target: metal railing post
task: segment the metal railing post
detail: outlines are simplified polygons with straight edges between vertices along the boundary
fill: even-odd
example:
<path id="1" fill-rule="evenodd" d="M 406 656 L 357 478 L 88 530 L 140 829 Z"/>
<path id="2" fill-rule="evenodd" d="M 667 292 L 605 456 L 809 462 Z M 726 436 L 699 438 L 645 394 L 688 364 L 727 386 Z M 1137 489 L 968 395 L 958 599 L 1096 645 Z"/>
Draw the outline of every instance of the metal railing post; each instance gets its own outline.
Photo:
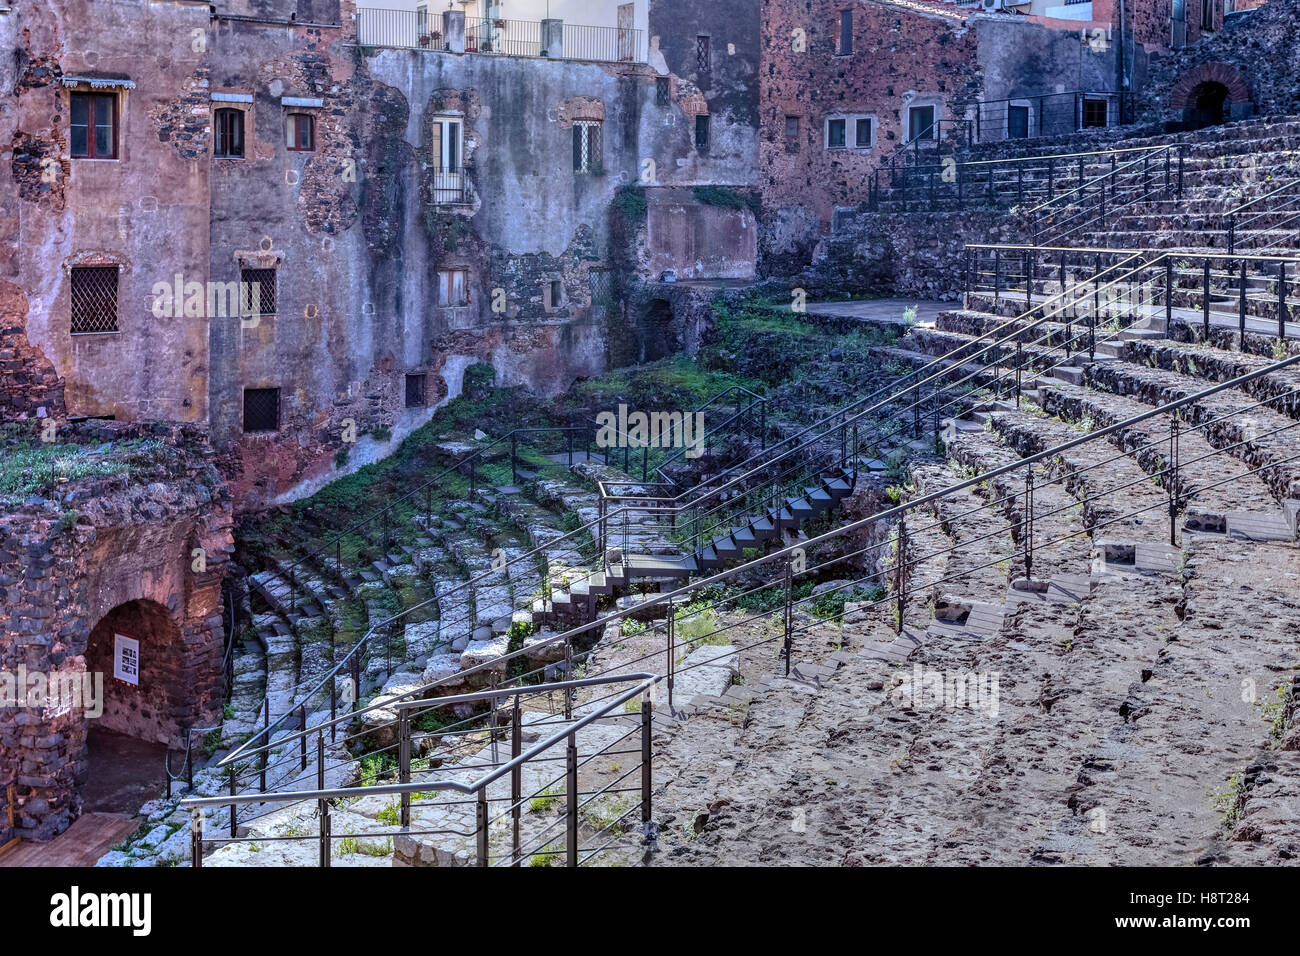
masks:
<path id="1" fill-rule="evenodd" d="M 1239 350 L 1245 352 L 1246 316 L 1247 291 L 1246 286 L 1246 262 L 1243 258 L 1240 262 L 1239 279 L 1240 286 L 1239 291 Z"/>
<path id="2" fill-rule="evenodd" d="M 1202 304 L 1203 318 L 1203 338 L 1208 344 L 1210 337 L 1210 305 L 1211 301 L 1210 292 L 1211 279 L 1210 274 L 1210 260 L 1207 256 L 1203 261 L 1203 300 Z"/>
<path id="3" fill-rule="evenodd" d="M 895 630 L 897 634 L 901 634 L 904 628 L 904 622 L 906 607 L 906 575 L 907 553 L 907 533 L 904 515 L 900 515 L 898 525 L 897 551 L 895 571 L 896 605 L 896 617 Z"/>
<path id="4" fill-rule="evenodd" d="M 568 682 L 573 680 L 573 668 L 572 641 L 571 637 L 566 637 L 564 653 L 565 669 L 565 678 Z M 566 686 L 564 693 L 564 708 L 566 720 L 572 720 L 573 711 L 574 693 L 572 686 Z"/>
<path id="5" fill-rule="evenodd" d="M 1278 262 L 1278 288 L 1277 292 L 1278 304 L 1278 336 L 1279 342 L 1284 344 L 1285 338 L 1285 325 L 1288 314 L 1286 295 L 1286 262 Z"/>
<path id="6" fill-rule="evenodd" d="M 1180 421 L 1176 412 L 1170 418 L 1170 461 L 1166 476 L 1170 524 L 1170 546 L 1177 546 L 1176 533 L 1176 521 L 1179 508 L 1179 496 L 1176 489 L 1178 477 L 1180 446 Z"/>
<path id="7" fill-rule="evenodd" d="M 264 702 L 263 741 L 259 756 L 260 786 L 261 792 L 265 793 L 267 788 L 268 745 L 270 740 L 269 729 L 269 696 Z"/>
<path id="8" fill-rule="evenodd" d="M 406 784 L 410 782 L 411 759 L 410 712 L 408 708 L 400 708 L 398 716 L 399 770 L 399 783 Z M 408 791 L 400 794 L 400 825 L 404 828 L 410 828 L 411 795 Z"/>
<path id="9" fill-rule="evenodd" d="M 196 807 L 191 812 L 191 867 L 201 869 L 203 861 L 202 847 L 204 819 L 202 810 Z"/>
<path id="10" fill-rule="evenodd" d="M 1172 313 L 1173 305 L 1172 301 L 1173 287 L 1173 263 L 1172 258 L 1166 258 L 1165 290 L 1166 320 L 1166 331 L 1167 333 L 1172 322 Z"/>
<path id="11" fill-rule="evenodd" d="M 232 802 L 229 806 L 229 828 L 230 838 L 233 839 L 237 837 L 237 819 L 236 804 Z M 229 790 L 232 797 L 237 796 L 237 786 L 234 763 L 229 766 Z"/>
<path id="12" fill-rule="evenodd" d="M 791 666 L 792 644 L 793 608 L 793 563 L 787 560 L 785 570 L 785 602 L 783 618 L 783 654 L 785 662 L 785 676 L 789 677 Z"/>
<path id="13" fill-rule="evenodd" d="M 321 799 L 318 803 L 318 813 L 321 819 L 320 840 L 320 864 L 322 868 L 330 868 L 332 852 L 332 825 L 330 815 L 329 800 Z M 325 789 L 325 774 L 324 741 L 323 733 L 318 733 L 317 742 L 317 787 L 320 791 Z"/>
<path id="14" fill-rule="evenodd" d="M 675 614 L 674 603 L 670 598 L 667 609 L 667 665 L 666 672 L 667 676 L 668 698 L 669 710 L 672 711 L 675 679 L 676 660 L 675 647 Z"/>
<path id="15" fill-rule="evenodd" d="M 1035 512 L 1033 465 L 1029 465 L 1026 472 L 1025 525 L 1024 558 L 1025 576 L 1027 580 L 1032 580 L 1033 550 L 1034 524 Z"/>
<path id="16" fill-rule="evenodd" d="M 512 432 L 511 437 L 511 462 L 512 484 L 517 483 L 518 478 L 517 459 L 517 435 Z"/>
<path id="17" fill-rule="evenodd" d="M 576 733 L 571 732 L 568 736 L 568 742 L 566 748 L 566 844 L 567 866 L 575 868 L 578 864 L 578 786 Z M 482 840 L 486 841 L 486 821 Z"/>
<path id="18" fill-rule="evenodd" d="M 520 823 L 522 811 L 522 766 L 515 766 L 511 772 L 512 859 L 512 865 L 518 867 L 521 863 L 521 850 Z M 522 714 L 519 698 L 515 697 L 511 723 L 512 732 L 511 749 L 512 760 L 517 759 L 522 751 Z M 567 674 L 565 679 L 570 679 Z"/>
<path id="19" fill-rule="evenodd" d="M 653 710 L 652 694 L 648 691 L 642 696 L 641 707 L 641 748 L 642 754 L 641 777 L 641 817 L 644 836 L 647 843 L 651 841 L 652 799 L 652 755 L 651 750 Z"/>
<path id="20" fill-rule="evenodd" d="M 482 787 L 478 790 L 476 804 L 476 848 L 477 856 L 476 863 L 478 867 L 484 868 L 490 866 L 489 829 L 489 815 L 486 788 Z"/>

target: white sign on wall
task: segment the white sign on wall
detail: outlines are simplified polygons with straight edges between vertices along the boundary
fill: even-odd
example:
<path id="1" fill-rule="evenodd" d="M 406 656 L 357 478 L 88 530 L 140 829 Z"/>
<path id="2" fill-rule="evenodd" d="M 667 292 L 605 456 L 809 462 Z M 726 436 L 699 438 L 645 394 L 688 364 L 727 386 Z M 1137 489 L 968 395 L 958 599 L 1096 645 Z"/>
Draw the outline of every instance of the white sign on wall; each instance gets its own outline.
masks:
<path id="1" fill-rule="evenodd" d="M 139 682 L 139 641 L 121 634 L 115 634 L 114 667 L 114 678 L 138 686 Z"/>

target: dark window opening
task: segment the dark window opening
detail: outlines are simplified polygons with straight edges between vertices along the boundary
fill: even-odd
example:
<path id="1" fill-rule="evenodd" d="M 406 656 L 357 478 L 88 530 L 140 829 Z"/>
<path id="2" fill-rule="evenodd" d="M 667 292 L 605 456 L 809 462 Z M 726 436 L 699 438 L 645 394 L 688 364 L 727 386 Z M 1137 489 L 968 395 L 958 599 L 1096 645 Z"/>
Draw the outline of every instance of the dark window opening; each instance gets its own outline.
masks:
<path id="1" fill-rule="evenodd" d="M 242 110 L 227 108 L 215 110 L 214 119 L 214 156 L 221 158 L 244 158 L 244 115 Z"/>
<path id="2" fill-rule="evenodd" d="M 711 76 L 711 53 L 709 36 L 699 35 L 697 39 L 697 77 L 701 86 L 706 86 Z"/>
<path id="3" fill-rule="evenodd" d="M 562 284 L 560 280 L 551 280 L 548 287 L 549 303 L 551 308 L 559 308 L 562 303 Z"/>
<path id="4" fill-rule="evenodd" d="M 670 78 L 666 77 L 658 77 L 656 80 L 656 105 L 662 107 L 670 105 L 671 97 L 671 91 Z"/>
<path id="5" fill-rule="evenodd" d="M 75 334 L 113 332 L 118 331 L 118 283 L 119 271 L 116 266 L 103 267 L 72 267 L 71 272 L 71 332 Z"/>
<path id="6" fill-rule="evenodd" d="M 1105 99 L 1095 98 L 1085 98 L 1083 102 L 1082 115 L 1082 127 L 1087 128 L 1105 128 L 1108 124 L 1108 104 Z"/>
<path id="7" fill-rule="evenodd" d="M 798 140 L 800 131 L 800 118 L 797 116 L 785 116 L 785 135 L 787 139 Z"/>
<path id="8" fill-rule="evenodd" d="M 290 113 L 286 118 L 286 145 L 288 149 L 296 151 L 311 151 L 315 149 L 314 130 L 314 116 L 304 113 Z"/>
<path id="9" fill-rule="evenodd" d="M 830 119 L 827 125 L 827 148 L 843 148 L 846 144 L 846 120 L 842 119 Z"/>
<path id="10" fill-rule="evenodd" d="M 242 316 L 274 316 L 276 312 L 276 269 L 254 269 L 241 269 L 241 284 Z"/>
<path id="11" fill-rule="evenodd" d="M 117 98 L 115 94 L 98 94 L 72 93 L 71 98 L 70 155 L 75 158 L 117 159 Z"/>
<path id="12" fill-rule="evenodd" d="M 858 118 L 855 124 L 855 146 L 859 148 L 870 148 L 872 144 L 872 120 L 868 118 Z"/>
<path id="13" fill-rule="evenodd" d="M 279 430 L 280 407 L 280 388 L 245 388 L 244 393 L 243 426 L 244 433 L 273 432 Z"/>
<path id="14" fill-rule="evenodd" d="M 849 54 L 853 52 L 853 40 L 852 33 L 853 17 L 852 10 L 840 10 L 839 54 Z"/>
<path id="15" fill-rule="evenodd" d="M 1021 105 L 1008 105 L 1007 134 L 1008 138 L 1029 138 L 1029 107 Z"/>
<path id="16" fill-rule="evenodd" d="M 695 124 L 695 148 L 698 154 L 708 154 L 710 143 L 710 117 L 705 114 L 696 115 Z"/>
<path id="17" fill-rule="evenodd" d="M 921 140 L 926 141 L 935 139 L 935 107 L 931 106 L 913 107 L 909 112 L 909 141 Z"/>
<path id="18" fill-rule="evenodd" d="M 1201 19 L 1201 27 L 1203 32 L 1214 32 L 1215 12 L 1213 0 L 1202 0 L 1201 5 L 1202 18 Z"/>
<path id="19" fill-rule="evenodd" d="M 426 375 L 422 373 L 405 375 L 405 408 L 415 408 L 426 407 L 425 392 Z"/>

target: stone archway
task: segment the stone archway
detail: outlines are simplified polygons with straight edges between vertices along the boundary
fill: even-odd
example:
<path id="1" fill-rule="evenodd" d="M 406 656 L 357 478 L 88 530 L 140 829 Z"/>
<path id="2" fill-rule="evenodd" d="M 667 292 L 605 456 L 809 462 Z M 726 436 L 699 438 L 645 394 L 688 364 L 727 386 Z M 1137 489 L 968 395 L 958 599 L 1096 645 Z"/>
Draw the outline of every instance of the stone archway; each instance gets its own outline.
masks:
<path id="1" fill-rule="evenodd" d="M 1182 77 L 1171 90 L 1169 104 L 1171 109 L 1181 112 L 1184 125 L 1190 129 L 1197 129 L 1254 115 L 1254 105 L 1246 81 L 1236 68 L 1221 62 L 1202 63 Z"/>
<path id="2" fill-rule="evenodd" d="M 147 599 L 136 599 L 114 606 L 90 631 L 85 654 L 86 670 L 102 683 L 101 715 L 87 721 L 87 755 L 78 776 L 85 811 L 134 812 L 143 802 L 157 795 L 165 783 L 164 763 L 168 747 L 184 735 L 183 716 L 190 710 L 186 689 L 187 656 L 181 624 L 165 606 Z"/>

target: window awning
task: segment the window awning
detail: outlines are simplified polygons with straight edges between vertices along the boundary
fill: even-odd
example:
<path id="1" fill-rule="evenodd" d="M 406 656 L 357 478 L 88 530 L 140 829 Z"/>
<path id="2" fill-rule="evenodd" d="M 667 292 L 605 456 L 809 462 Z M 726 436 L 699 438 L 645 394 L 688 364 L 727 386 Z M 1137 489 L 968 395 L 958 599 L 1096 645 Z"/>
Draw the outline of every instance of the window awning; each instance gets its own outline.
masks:
<path id="1" fill-rule="evenodd" d="M 71 87 L 87 85 L 94 89 L 135 89 L 135 82 L 124 77 L 63 75 L 60 82 L 66 87 Z"/>

